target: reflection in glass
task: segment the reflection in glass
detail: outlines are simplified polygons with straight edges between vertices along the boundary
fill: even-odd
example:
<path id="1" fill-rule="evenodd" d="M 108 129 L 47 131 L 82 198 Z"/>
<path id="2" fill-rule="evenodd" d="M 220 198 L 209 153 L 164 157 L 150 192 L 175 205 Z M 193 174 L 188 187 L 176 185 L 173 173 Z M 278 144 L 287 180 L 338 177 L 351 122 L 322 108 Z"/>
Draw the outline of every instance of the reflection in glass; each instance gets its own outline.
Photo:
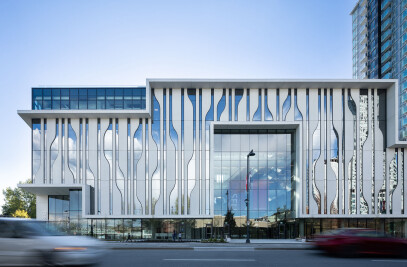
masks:
<path id="1" fill-rule="evenodd" d="M 232 89 L 229 89 L 228 106 L 229 104 L 229 121 L 232 121 Z"/>
<path id="2" fill-rule="evenodd" d="M 262 110 L 261 103 L 261 89 L 258 89 L 258 107 L 254 115 L 253 116 L 253 121 L 261 121 L 262 117 L 261 119 L 261 108 Z"/>
<path id="3" fill-rule="evenodd" d="M 79 88 L 64 89 L 56 88 L 51 89 L 43 88 L 32 88 L 32 110 L 52 109 L 54 110 L 65 109 L 87 109 L 91 110 L 98 109 L 145 109 L 146 89 L 145 87 L 138 87 L 134 88 Z"/>
<path id="4" fill-rule="evenodd" d="M 131 205 L 132 201 L 132 183 L 131 162 L 131 125 L 129 117 L 127 120 L 127 170 L 126 185 L 126 189 L 125 191 L 127 196 L 126 197 L 126 214 L 132 214 L 132 209 Z"/>
<path id="5" fill-rule="evenodd" d="M 66 146 L 65 129 L 65 119 L 62 119 L 62 155 L 61 153 L 62 159 L 62 168 L 61 182 L 64 183 L 65 183 L 65 156 Z"/>
<path id="6" fill-rule="evenodd" d="M 156 204 L 160 196 L 160 160 L 160 106 L 155 95 L 154 90 L 152 90 L 153 100 L 153 110 L 152 127 L 152 138 L 156 145 L 157 153 L 157 164 L 155 169 L 152 175 L 152 213 L 150 214 L 154 215 L 156 211 L 155 210 Z"/>
<path id="7" fill-rule="evenodd" d="M 85 155 L 85 159 L 86 173 L 85 171 L 86 179 L 86 184 L 91 186 L 94 187 L 95 185 L 95 177 L 94 173 L 91 169 L 89 163 L 89 124 L 88 119 L 86 119 L 85 134 L 85 148 L 86 150 Z"/>
<path id="8" fill-rule="evenodd" d="M 280 100 L 279 89 L 277 89 L 276 96 L 276 117 L 277 119 L 275 120 L 279 121 L 280 119 Z"/>
<path id="9" fill-rule="evenodd" d="M 79 178 L 78 176 L 79 183 L 82 183 L 83 179 L 83 142 L 83 124 L 82 119 L 80 119 L 79 124 L 79 153 L 78 158 L 79 156 Z"/>
<path id="10" fill-rule="evenodd" d="M 395 152 L 395 153 L 391 161 L 390 160 L 389 173 L 389 208 L 390 214 L 393 214 L 393 194 L 398 184 L 398 150 L 396 147 Z"/>
<path id="11" fill-rule="evenodd" d="M 206 159 L 205 166 L 205 196 L 206 202 L 205 213 L 206 215 L 210 214 L 211 201 L 210 196 L 210 127 L 211 121 L 214 121 L 214 89 L 211 89 L 211 104 L 209 109 L 205 117 L 205 142 L 206 146 L 205 153 L 206 153 L 205 158 Z"/>
<path id="12" fill-rule="evenodd" d="M 336 190 L 335 197 L 330 206 L 330 214 L 338 214 L 339 212 L 339 176 L 338 178 L 339 172 L 339 148 L 338 144 L 339 138 L 338 133 L 334 126 L 333 107 L 333 91 L 334 90 L 330 89 L 330 112 L 331 116 L 330 141 L 331 148 L 330 163 L 332 169 L 335 175 L 336 183 Z"/>
<path id="13" fill-rule="evenodd" d="M 244 90 L 242 89 L 235 89 L 235 121 L 238 121 L 238 113 L 239 115 L 238 109 L 239 111 L 238 107 L 240 102 L 243 97 Z"/>
<path id="14" fill-rule="evenodd" d="M 360 135 L 359 152 L 360 150 L 360 171 L 359 175 L 360 179 L 360 214 L 368 214 L 369 208 L 366 200 L 363 193 L 363 179 L 364 175 L 363 170 L 363 148 L 366 141 L 369 133 L 368 110 L 368 93 L 366 89 L 360 89 L 360 95 L 359 99 L 360 99 L 359 105 L 360 121 L 359 127 Z"/>
<path id="15" fill-rule="evenodd" d="M 371 210 L 374 215 L 375 213 L 375 152 L 376 148 L 375 143 L 376 145 L 375 138 L 376 135 L 375 130 L 375 111 L 374 106 L 375 108 L 375 103 L 374 99 L 375 91 L 374 89 L 371 89 L 371 101 L 369 106 L 371 113 L 371 119 L 370 117 L 371 125 L 371 133 L 372 139 L 371 146 L 372 156 L 371 161 L 372 171 L 371 176 L 372 174 L 372 179 L 371 200 Z"/>
<path id="16" fill-rule="evenodd" d="M 264 103 L 265 109 L 264 108 L 265 112 L 265 116 L 264 114 L 265 121 L 272 121 L 273 119 L 273 117 L 268 105 L 268 90 L 270 89 L 265 89 L 265 105 Z"/>
<path id="17" fill-rule="evenodd" d="M 35 183 L 36 175 L 38 172 L 40 168 L 41 160 L 41 120 L 39 119 L 33 119 L 32 122 L 32 179 L 33 183 Z"/>
<path id="18" fill-rule="evenodd" d="M 357 154 L 357 122 L 356 109 L 356 105 L 351 95 L 351 92 L 349 88 L 348 91 L 348 107 L 353 116 L 353 154 L 348 166 L 348 176 L 350 192 L 349 195 L 349 213 L 352 214 L 356 214 L 356 178 L 357 158 L 356 160 Z"/>
<path id="19" fill-rule="evenodd" d="M 77 166 L 77 150 L 76 152 L 77 144 L 77 137 L 75 132 L 72 127 L 70 119 L 68 119 L 68 166 L 73 176 L 73 182 L 76 183 L 77 175 L 76 176 Z"/>
<path id="20" fill-rule="evenodd" d="M 345 89 L 342 89 L 342 94 L 341 98 L 342 102 L 341 106 L 342 108 L 342 162 L 341 160 L 342 167 L 341 165 L 342 173 L 342 214 L 345 214 L 345 175 L 346 171 L 345 156 L 345 139 L 346 141 L 345 130 L 346 125 L 345 122 Z"/>
<path id="21" fill-rule="evenodd" d="M 117 188 L 120 193 L 121 205 L 121 214 L 125 214 L 124 193 L 124 187 L 125 179 L 124 174 L 120 167 L 119 160 L 119 128 L 118 119 L 116 119 L 115 132 L 115 168 L 116 166 L 115 183 Z"/>
<path id="22" fill-rule="evenodd" d="M 109 164 L 109 214 L 112 215 L 113 203 L 112 193 L 113 183 L 113 136 L 112 119 L 110 119 L 108 128 L 105 133 L 104 136 L 104 155 Z"/>
<path id="23" fill-rule="evenodd" d="M 143 210 L 141 202 L 137 195 L 137 171 L 138 163 L 142 155 L 143 150 L 142 145 L 142 118 L 141 120 L 140 118 L 138 127 L 135 132 L 133 139 L 134 159 L 133 157 L 134 163 L 133 185 L 133 214 L 137 215 L 141 215 Z"/>
<path id="24" fill-rule="evenodd" d="M 56 119 L 56 131 L 55 137 L 51 144 L 50 151 L 51 168 L 51 172 L 50 176 L 51 178 L 50 183 L 52 184 L 54 181 L 54 165 L 59 152 L 58 150 L 59 148 L 59 121 L 60 120 Z"/>
<path id="25" fill-rule="evenodd" d="M 196 163 L 195 159 L 196 143 L 196 90 L 194 89 L 188 89 L 188 96 L 190 101 L 191 101 L 193 108 L 193 153 L 191 158 L 188 163 L 188 185 L 187 183 L 188 191 L 187 210 L 187 214 L 190 214 L 190 202 L 191 194 L 194 188 L 196 183 L 195 179 L 196 173 Z M 230 94 L 229 101 L 231 100 L 231 96 Z M 231 118 L 231 110 L 230 112 L 230 120 Z M 229 104 L 231 104 L 230 101 Z"/>
<path id="26" fill-rule="evenodd" d="M 288 89 L 288 94 L 286 99 L 283 104 L 282 111 L 282 117 L 285 122 L 286 118 L 286 117 L 291 107 L 291 89 Z"/>
<path id="27" fill-rule="evenodd" d="M 297 121 L 301 121 L 303 120 L 303 116 L 301 111 L 299 110 L 297 100 L 297 89 L 295 89 L 294 94 L 294 120 Z"/>
<path id="28" fill-rule="evenodd" d="M 163 214 L 167 214 L 167 198 L 168 200 L 167 191 L 167 146 L 166 142 L 167 132 L 167 125 L 166 127 L 167 121 L 167 111 L 166 94 L 166 90 L 164 87 L 163 92 L 163 190 L 164 194 L 163 201 Z"/>
<path id="29" fill-rule="evenodd" d="M 251 143 L 260 143 L 264 145 L 255 156 L 250 159 L 250 196 L 251 219 L 261 220 L 268 217 L 275 216 L 279 214 L 286 214 L 287 218 L 294 215 L 295 205 L 292 205 L 292 197 L 295 192 L 294 174 L 295 158 L 295 135 L 294 131 L 286 130 L 241 130 L 215 129 L 214 136 L 214 140 L 217 148 L 215 157 L 219 158 L 214 161 L 215 166 L 214 189 L 213 202 L 214 200 L 214 215 L 224 215 L 229 208 L 236 216 L 244 216 L 246 213 L 246 206 L 244 201 L 246 198 L 246 158 L 247 150 L 243 145 L 237 148 L 231 144 L 240 140 L 250 140 Z"/>
<path id="30" fill-rule="evenodd" d="M 308 152 L 310 148 L 309 147 L 309 128 L 310 130 L 309 123 L 309 89 L 306 89 L 306 121 L 307 119 L 306 126 L 306 149 L 307 147 L 306 154 L 306 214 L 309 214 L 309 194 L 310 196 L 309 189 L 309 164 L 309 152 Z"/>
<path id="31" fill-rule="evenodd" d="M 47 156 L 50 152 L 46 145 L 44 145 L 44 152 L 43 169 L 44 170 L 43 177 L 44 177 L 43 180 L 44 183 L 47 183 L 46 176 L 47 178 L 47 173 L 49 170 L 47 166 Z M 47 119 L 44 119 L 44 139 L 46 143 L 47 137 Z"/>
<path id="32" fill-rule="evenodd" d="M 386 165 L 386 146 L 387 148 L 386 139 L 387 139 L 386 134 L 386 91 L 378 88 L 377 93 L 377 110 L 378 110 L 377 114 L 378 128 L 383 136 L 381 145 L 383 161 L 383 177 L 386 177 L 387 168 Z M 383 179 L 383 183 L 380 190 L 379 190 L 377 202 L 378 208 L 378 214 L 386 214 L 386 200 L 387 202 L 386 193 L 386 179 Z"/>
<path id="33" fill-rule="evenodd" d="M 324 137 L 325 142 L 324 149 L 324 214 L 327 214 L 327 160 L 328 160 L 327 156 L 328 140 L 328 128 L 327 119 L 328 121 L 327 114 L 327 89 L 324 89 L 324 132 L 325 130 Z"/>
<path id="34" fill-rule="evenodd" d="M 145 119 L 145 137 L 144 135 L 145 141 L 144 140 L 145 146 L 145 215 L 148 215 L 149 213 L 149 202 L 150 198 L 149 189 L 150 191 L 149 182 L 149 126 L 148 119 Z"/>
<path id="35" fill-rule="evenodd" d="M 220 120 L 222 113 L 224 110 L 226 106 L 226 89 L 223 89 L 222 97 L 221 98 L 218 103 L 217 108 L 217 121 L 221 121 Z"/>
<path id="36" fill-rule="evenodd" d="M 250 91 L 249 87 L 246 91 L 246 120 L 249 121 L 250 121 Z"/>
<path id="37" fill-rule="evenodd" d="M 199 148 L 199 164 L 198 168 L 199 178 L 199 214 L 202 214 L 202 207 L 201 203 L 202 197 L 202 191 L 201 189 L 203 188 L 202 179 L 202 153 L 204 153 L 204 151 L 202 151 L 202 137 L 203 139 L 202 132 L 202 89 L 199 89 L 199 142 L 198 140 Z"/>
<path id="38" fill-rule="evenodd" d="M 100 214 L 100 210 L 101 196 L 100 192 L 101 188 L 101 141 L 101 126 L 100 119 L 97 119 L 97 175 L 96 194 L 97 210 L 97 214 Z"/>
<path id="39" fill-rule="evenodd" d="M 185 202 L 184 198 L 185 194 L 185 172 L 184 168 L 185 164 L 184 165 L 185 159 L 185 153 L 184 148 L 185 150 L 184 143 L 184 89 L 181 89 L 181 178 L 180 182 L 181 192 L 181 214 L 184 214 L 184 206 Z"/>
<path id="40" fill-rule="evenodd" d="M 175 214 L 179 214 L 178 206 L 178 179 L 179 181 L 178 172 L 179 172 L 178 167 L 178 135 L 173 125 L 172 116 L 173 105 L 172 98 L 172 89 L 170 89 L 169 110 L 169 125 L 170 129 L 169 130 L 170 138 L 175 148 L 175 184 L 173 188 L 170 193 L 170 214 L 174 215 Z"/>
<path id="41" fill-rule="evenodd" d="M 312 139 L 312 160 L 313 164 L 312 177 L 312 189 L 313 197 L 318 207 L 318 214 L 321 214 L 321 195 L 319 190 L 316 185 L 316 166 L 317 162 L 320 157 L 321 153 L 321 129 L 320 125 L 321 121 L 321 92 L 319 88 L 318 91 L 318 123 L 317 127 L 314 131 Z"/>

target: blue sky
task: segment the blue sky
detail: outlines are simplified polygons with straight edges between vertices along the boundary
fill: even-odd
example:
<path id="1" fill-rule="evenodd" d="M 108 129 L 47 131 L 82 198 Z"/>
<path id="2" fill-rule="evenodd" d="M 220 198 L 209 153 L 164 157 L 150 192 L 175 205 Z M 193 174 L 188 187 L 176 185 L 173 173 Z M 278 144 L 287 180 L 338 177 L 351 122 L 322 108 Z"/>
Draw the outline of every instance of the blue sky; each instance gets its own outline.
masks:
<path id="1" fill-rule="evenodd" d="M 29 128 L 17 114 L 17 110 L 30 109 L 31 87 L 45 85 L 144 85 L 146 78 L 306 78 L 352 78 L 352 38 L 350 13 L 357 0 L 245 0 L 166 1 L 78 0 L 65 1 L 55 0 L 45 1 L 0 0 L 0 126 L 0 191 L 7 186 L 15 186 L 19 180 L 29 179 L 31 170 L 31 133 Z M 0 194 L 0 206 L 4 200 Z"/>

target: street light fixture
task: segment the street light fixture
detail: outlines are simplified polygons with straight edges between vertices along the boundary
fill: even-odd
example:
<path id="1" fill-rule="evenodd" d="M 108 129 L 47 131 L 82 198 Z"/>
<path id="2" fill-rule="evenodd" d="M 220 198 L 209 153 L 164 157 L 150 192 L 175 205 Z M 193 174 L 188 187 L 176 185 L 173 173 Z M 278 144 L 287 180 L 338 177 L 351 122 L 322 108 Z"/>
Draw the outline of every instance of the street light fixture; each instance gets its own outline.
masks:
<path id="1" fill-rule="evenodd" d="M 247 236 L 246 243 L 250 243 L 249 222 L 250 224 L 249 217 L 249 206 L 250 188 L 249 171 L 249 157 L 251 156 L 255 156 L 255 154 L 252 149 L 247 156 L 247 172 L 246 183 L 247 197 L 245 201 L 247 209 L 247 223 L 246 221 L 247 229 Z"/>

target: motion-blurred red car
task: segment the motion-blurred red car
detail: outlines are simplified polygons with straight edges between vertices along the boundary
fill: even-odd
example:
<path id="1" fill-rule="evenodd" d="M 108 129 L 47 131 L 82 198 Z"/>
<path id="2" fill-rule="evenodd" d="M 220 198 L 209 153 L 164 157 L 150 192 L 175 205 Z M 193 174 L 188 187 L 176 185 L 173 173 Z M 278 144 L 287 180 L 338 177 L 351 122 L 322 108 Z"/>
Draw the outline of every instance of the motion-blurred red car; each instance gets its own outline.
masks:
<path id="1" fill-rule="evenodd" d="M 317 248 L 331 254 L 346 257 L 354 257 L 362 254 L 381 255 L 386 255 L 407 257 L 407 239 L 394 238 L 384 234 L 376 232 L 375 230 L 367 229 L 360 229 L 344 228 L 316 236 L 314 240 Z"/>

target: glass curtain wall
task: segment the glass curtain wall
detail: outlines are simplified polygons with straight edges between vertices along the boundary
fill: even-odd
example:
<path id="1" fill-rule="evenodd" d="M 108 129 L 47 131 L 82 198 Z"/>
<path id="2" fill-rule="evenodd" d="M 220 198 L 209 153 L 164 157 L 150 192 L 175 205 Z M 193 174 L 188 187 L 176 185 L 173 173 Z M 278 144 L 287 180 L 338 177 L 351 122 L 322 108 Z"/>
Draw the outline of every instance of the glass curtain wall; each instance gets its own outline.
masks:
<path id="1" fill-rule="evenodd" d="M 252 148 L 257 155 L 249 158 L 250 196 L 250 219 L 257 220 L 272 221 L 272 218 L 282 213 L 286 216 L 291 216 L 294 210 L 293 197 L 295 190 L 295 185 L 293 180 L 295 161 L 295 132 L 290 130 L 269 130 L 265 129 L 253 130 L 225 130 L 215 129 L 214 143 L 214 215 L 224 216 L 228 209 L 232 210 L 239 226 L 245 221 L 246 211 L 246 185 L 247 155 Z M 241 144 L 236 146 L 231 144 Z"/>

